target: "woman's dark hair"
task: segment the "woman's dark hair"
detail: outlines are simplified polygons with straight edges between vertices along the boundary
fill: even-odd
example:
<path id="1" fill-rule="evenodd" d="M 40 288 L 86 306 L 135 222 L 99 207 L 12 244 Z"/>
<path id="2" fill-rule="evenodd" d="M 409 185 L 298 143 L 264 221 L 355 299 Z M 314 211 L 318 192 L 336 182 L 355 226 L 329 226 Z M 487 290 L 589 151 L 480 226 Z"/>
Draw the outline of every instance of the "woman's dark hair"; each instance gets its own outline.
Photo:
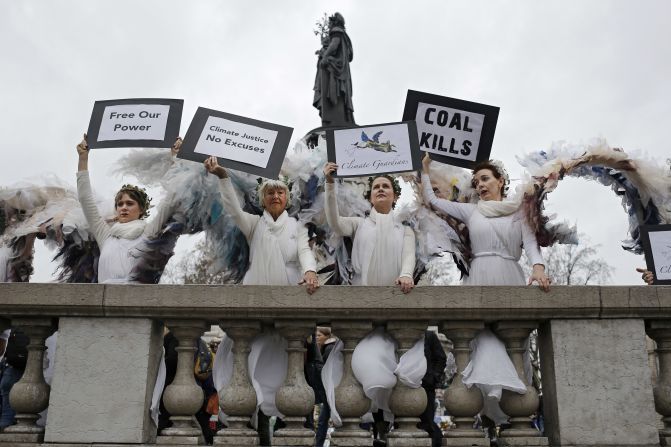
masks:
<path id="1" fill-rule="evenodd" d="M 382 174 L 374 176 L 368 178 L 368 189 L 364 194 L 364 198 L 369 201 L 370 201 L 373 183 L 378 178 L 384 178 L 390 181 L 395 195 L 400 196 L 401 192 L 401 188 L 400 184 L 397 179 L 394 178 L 389 175 L 385 174 Z M 395 207 L 395 201 L 392 206 Z"/>
<path id="2" fill-rule="evenodd" d="M 130 198 L 138 203 L 141 211 L 140 218 L 143 218 L 149 216 L 149 212 L 148 210 L 151 200 L 144 189 L 133 185 L 123 185 L 121 189 L 116 193 L 114 203 L 116 210 L 116 205 L 123 195 L 127 194 Z"/>
<path id="3" fill-rule="evenodd" d="M 472 170 L 473 177 L 478 171 L 485 169 L 490 170 L 496 179 L 503 179 L 503 184 L 500 191 L 502 197 L 506 197 L 509 181 L 506 176 L 505 176 L 499 171 L 499 167 L 494 164 L 489 160 L 485 160 L 477 163 Z M 475 190 L 475 182 L 473 178 L 471 181 L 471 185 Z"/>

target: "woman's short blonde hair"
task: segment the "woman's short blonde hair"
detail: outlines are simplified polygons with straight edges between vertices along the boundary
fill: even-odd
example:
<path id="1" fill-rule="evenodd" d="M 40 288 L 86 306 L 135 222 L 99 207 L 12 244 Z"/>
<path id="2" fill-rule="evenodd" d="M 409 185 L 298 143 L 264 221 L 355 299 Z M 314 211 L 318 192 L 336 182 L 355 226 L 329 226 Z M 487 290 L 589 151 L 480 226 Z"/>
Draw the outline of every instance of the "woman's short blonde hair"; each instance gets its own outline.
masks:
<path id="1" fill-rule="evenodd" d="M 274 180 L 270 179 L 264 181 L 261 185 L 258 190 L 258 202 L 261 207 L 263 207 L 263 202 L 265 195 L 267 191 L 272 190 L 281 189 L 285 191 L 287 198 L 287 204 L 288 206 L 290 193 L 289 188 L 283 181 L 279 180 Z"/>

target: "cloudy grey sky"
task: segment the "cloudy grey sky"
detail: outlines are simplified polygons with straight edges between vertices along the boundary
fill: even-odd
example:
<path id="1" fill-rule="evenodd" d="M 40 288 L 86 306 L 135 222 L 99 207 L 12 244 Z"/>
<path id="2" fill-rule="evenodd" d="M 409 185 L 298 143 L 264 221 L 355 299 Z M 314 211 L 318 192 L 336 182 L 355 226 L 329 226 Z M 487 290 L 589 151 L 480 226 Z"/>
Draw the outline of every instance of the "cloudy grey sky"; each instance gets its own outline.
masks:
<path id="1" fill-rule="evenodd" d="M 74 184 L 76 155 L 74 147 L 86 129 L 94 100 L 137 97 L 184 98 L 183 135 L 198 105 L 290 126 L 298 136 L 319 125 L 319 118 L 311 103 L 318 40 L 311 31 L 323 12 L 342 12 L 354 47 L 353 73 L 355 118 L 359 124 L 400 121 L 407 88 L 495 105 L 501 108 L 492 154 L 505 162 L 514 178 L 521 173 L 514 155 L 548 147 L 554 141 L 585 142 L 594 137 L 605 137 L 611 145 L 643 153 L 662 161 L 671 155 L 665 129 L 671 120 L 671 27 L 671 1 L 615 1 L 445 1 L 253 1 L 22 0 L 4 2 L 0 23 L 0 100 L 1 151 L 0 184 L 5 185 L 51 172 Z M 600 254 L 616 267 L 615 284 L 639 283 L 640 278 L 632 269 L 644 264 L 643 258 L 625 253 L 618 244 L 626 235 L 626 216 L 613 192 L 591 182 L 566 180 L 549 198 L 549 209 L 574 222 L 601 248 Z M 89 165 L 97 194 L 111 197 L 123 179 L 111 177 L 108 170 L 124 150 L 96 150 Z M 52 271 L 45 248 L 38 247 L 37 281 L 48 280 Z"/>

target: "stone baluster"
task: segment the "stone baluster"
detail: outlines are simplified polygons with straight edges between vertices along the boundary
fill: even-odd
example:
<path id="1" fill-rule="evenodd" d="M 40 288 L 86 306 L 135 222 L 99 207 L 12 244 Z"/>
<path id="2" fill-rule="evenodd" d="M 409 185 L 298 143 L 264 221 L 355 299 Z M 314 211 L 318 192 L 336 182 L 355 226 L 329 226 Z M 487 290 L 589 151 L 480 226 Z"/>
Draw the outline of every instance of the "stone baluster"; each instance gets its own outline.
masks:
<path id="1" fill-rule="evenodd" d="M 166 387 L 163 396 L 163 401 L 166 409 L 171 415 L 170 420 L 174 426 L 162 430 L 157 439 L 157 444 L 197 445 L 203 441 L 201 429 L 195 421 L 194 416 L 203 404 L 204 394 L 201 387 L 197 385 L 194 376 L 194 354 L 197 350 L 196 343 L 201 334 L 209 327 L 203 320 L 168 320 L 164 323 L 174 335 L 178 342 L 176 349 L 178 356 L 178 361 L 176 374 L 172 383 Z"/>
<path id="2" fill-rule="evenodd" d="M 9 395 L 9 402 L 15 413 L 16 425 L 6 427 L 0 437 L 0 442 L 6 442 L 15 445 L 22 443 L 38 443 L 43 441 L 44 435 L 44 427 L 37 426 L 36 422 L 39 418 L 39 413 L 48 407 L 50 391 L 50 387 L 45 381 L 43 373 L 43 361 L 46 338 L 54 332 L 55 328 L 54 320 L 48 318 L 13 318 L 11 322 L 13 327 L 22 331 L 29 339 L 26 368 L 20 380 L 13 386 Z"/>
<path id="3" fill-rule="evenodd" d="M 248 320 L 222 321 L 221 327 L 233 341 L 233 372 L 229 383 L 218 394 L 220 407 L 228 417 L 228 427 L 220 430 L 214 438 L 214 445 L 243 446 L 259 446 L 257 432 L 251 429 L 247 425 L 251 417 L 255 412 L 257 403 L 256 393 L 251 383 L 248 367 L 248 359 L 251 341 L 261 330 L 261 322 Z"/>
<path id="4" fill-rule="evenodd" d="M 648 364 L 650 369 L 651 375 L 651 381 L 653 386 L 657 385 L 658 375 L 658 367 L 657 350 L 657 346 L 654 340 L 649 336 L 646 339 L 646 347 L 648 354 Z"/>
<path id="5" fill-rule="evenodd" d="M 425 409 L 427 404 L 427 395 L 422 387 L 412 388 L 404 384 L 399 380 L 393 390 L 390 399 L 390 408 L 393 413 L 398 424 L 398 428 L 390 432 L 388 436 L 388 443 L 389 447 L 413 446 L 431 446 L 431 440 L 426 432 L 416 427 L 420 421 L 419 417 Z M 429 322 L 418 321 L 390 321 L 387 325 L 387 331 L 398 341 L 397 354 L 398 359 L 415 345 L 422 336 Z"/>
<path id="6" fill-rule="evenodd" d="M 510 418 L 511 427 L 501 433 L 500 439 L 513 445 L 538 446 L 548 446 L 548 441 L 546 437 L 541 437 L 541 433 L 531 425 L 531 419 L 533 414 L 538 411 L 540 402 L 538 392 L 527 380 L 524 367 L 524 354 L 528 348 L 526 342 L 531 332 L 538 328 L 538 323 L 534 321 L 504 321 L 496 323 L 493 327 L 494 332 L 504 341 L 508 353 L 514 365 L 520 380 L 525 384 L 527 391 L 524 395 L 507 390 L 503 390 L 500 402 L 500 407 Z"/>
<path id="7" fill-rule="evenodd" d="M 662 446 L 667 446 L 671 445 L 671 320 L 653 320 L 646 323 L 646 331 L 649 337 L 655 341 L 657 346 L 656 351 L 658 358 L 658 363 L 659 367 L 656 384 L 653 388 L 653 393 L 655 408 L 657 412 L 661 415 L 664 426 L 659 431 L 660 442 Z"/>
<path id="8" fill-rule="evenodd" d="M 288 342 L 288 367 L 286 379 L 276 396 L 276 404 L 279 411 L 286 416 L 284 420 L 287 426 L 274 434 L 277 445 L 288 446 L 307 446 L 312 444 L 315 435 L 313 431 L 303 427 L 304 417 L 314 410 L 314 392 L 305 379 L 304 368 L 305 348 L 304 343 L 307 337 L 314 329 L 316 322 L 311 320 L 293 320 L 291 321 L 279 321 L 275 323 L 275 327 Z"/>
<path id="9" fill-rule="evenodd" d="M 352 355 L 356 346 L 360 340 L 372 330 L 372 323 L 367 321 L 337 320 L 332 322 L 332 330 L 334 335 L 342 340 L 344 345 L 343 352 L 343 375 L 340 383 L 335 390 L 336 408 L 342 420 L 342 426 L 336 429 L 332 436 L 332 445 L 339 447 L 369 447 L 372 442 L 370 434 L 359 427 L 360 419 L 370 408 L 371 402 L 365 395 L 361 385 L 356 379 L 352 370 Z"/>
<path id="10" fill-rule="evenodd" d="M 444 394 L 444 404 L 448 414 L 452 416 L 455 427 L 447 431 L 443 444 L 449 446 L 489 446 L 489 440 L 484 437 L 483 431 L 473 428 L 474 418 L 481 410 L 484 404 L 484 400 L 481 391 L 475 386 L 469 388 L 465 386 L 462 380 L 462 374 L 470 360 L 470 342 L 476 336 L 478 332 L 484 329 L 484 321 L 445 321 L 441 326 L 441 330 L 452 342 L 457 371 L 449 387 Z"/>

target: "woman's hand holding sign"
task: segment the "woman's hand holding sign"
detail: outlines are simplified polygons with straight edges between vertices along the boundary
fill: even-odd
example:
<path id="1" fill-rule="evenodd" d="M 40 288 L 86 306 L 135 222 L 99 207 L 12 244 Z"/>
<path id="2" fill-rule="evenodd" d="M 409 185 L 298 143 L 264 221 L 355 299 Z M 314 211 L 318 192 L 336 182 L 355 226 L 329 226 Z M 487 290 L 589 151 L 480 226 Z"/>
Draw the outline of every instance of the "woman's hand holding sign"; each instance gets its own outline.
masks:
<path id="1" fill-rule="evenodd" d="M 171 148 L 171 155 L 173 158 L 177 156 L 181 147 L 183 142 L 181 137 L 177 137 L 177 138 Z"/>
<path id="2" fill-rule="evenodd" d="M 218 164 L 217 157 L 211 156 L 204 161 L 204 165 L 207 171 L 208 172 L 215 175 L 221 179 L 227 178 L 228 176 L 226 170 Z"/>
<path id="3" fill-rule="evenodd" d="M 323 170 L 324 175 L 327 183 L 334 183 L 333 175 L 337 170 L 338 166 L 336 163 L 332 162 L 327 162 L 324 167 Z"/>
<path id="4" fill-rule="evenodd" d="M 81 142 L 76 147 L 79 159 L 78 162 L 78 171 L 84 171 L 88 170 L 88 158 L 89 150 L 87 140 L 87 134 L 84 134 Z"/>

